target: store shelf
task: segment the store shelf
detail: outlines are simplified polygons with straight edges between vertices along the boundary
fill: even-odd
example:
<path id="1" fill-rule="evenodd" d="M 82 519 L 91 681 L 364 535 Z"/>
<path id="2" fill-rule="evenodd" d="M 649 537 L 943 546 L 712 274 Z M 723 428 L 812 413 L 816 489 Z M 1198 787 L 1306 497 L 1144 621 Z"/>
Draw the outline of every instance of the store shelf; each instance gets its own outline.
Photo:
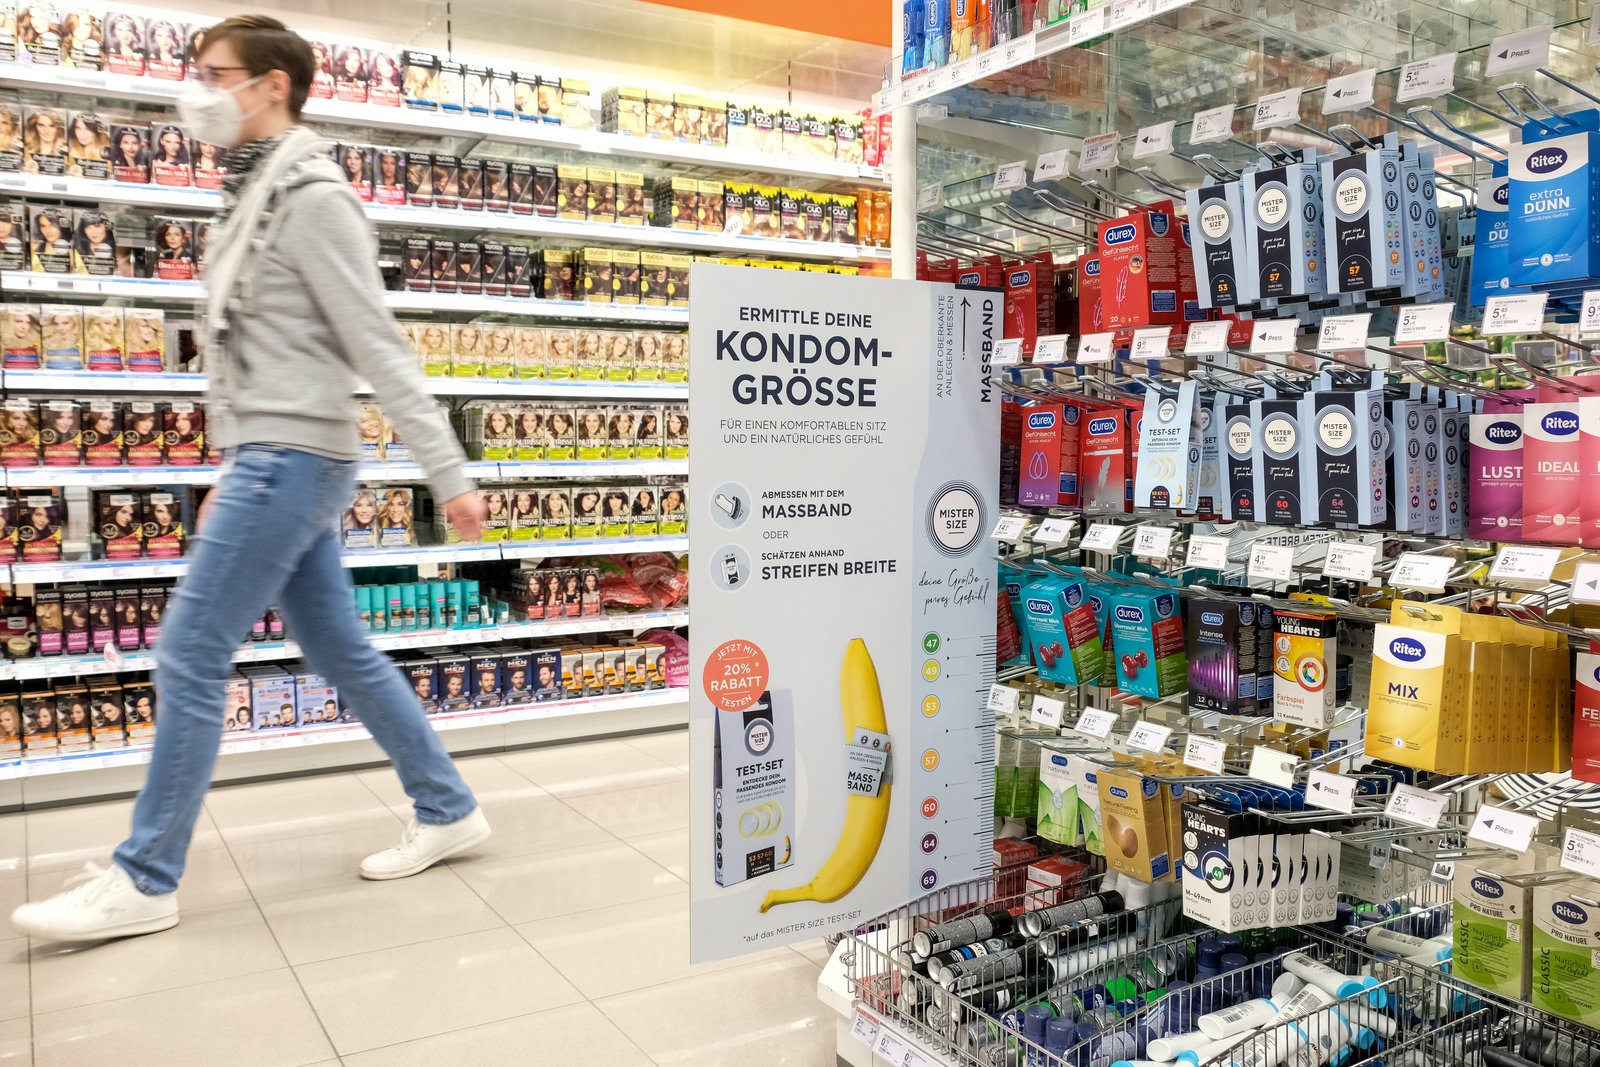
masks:
<path id="1" fill-rule="evenodd" d="M 346 553 L 341 558 L 346 568 L 384 567 L 479 562 L 506 559 L 530 559 L 653 552 L 687 552 L 688 536 L 643 536 L 622 538 L 429 545 Z M 11 564 L 7 569 L 10 582 L 24 584 L 71 582 L 136 581 L 180 576 L 187 569 L 188 559 L 169 560 L 91 560 Z"/>
<path id="2" fill-rule="evenodd" d="M 731 149 L 721 147 L 633 137 L 550 124 L 315 99 L 307 102 L 304 115 L 310 121 L 345 126 L 402 131 L 423 135 L 545 147 L 599 155 L 656 160 L 704 168 L 714 168 L 882 185 L 885 179 L 882 168 Z M 188 84 L 71 68 L 38 68 L 26 65 L 0 66 L 0 85 L 43 91 L 86 94 L 119 101 L 172 105 Z"/>
<path id="3" fill-rule="evenodd" d="M 431 395 L 517 399 L 586 400 L 596 397 L 688 401 L 687 382 L 639 382 L 425 377 L 424 386 Z M 204 374 L 157 374 L 43 370 L 39 371 L 5 371 L 1 379 L 6 390 L 18 392 L 158 393 L 168 395 L 200 394 L 206 392 L 207 380 Z M 358 392 L 371 393 L 370 387 L 363 386 Z"/>
<path id="4" fill-rule="evenodd" d="M 475 295 L 399 292 L 385 292 L 386 305 L 396 311 L 468 314 L 487 314 L 598 322 L 687 324 L 688 308 L 653 307 Z M 201 282 L 181 282 L 156 279 L 111 278 L 13 271 L 0 273 L 0 287 L 8 291 L 60 296 L 120 298 L 147 302 L 196 304 L 204 300 L 205 290 Z"/>
<path id="5" fill-rule="evenodd" d="M 688 308 L 656 307 L 508 297 L 431 293 L 416 293 L 389 291 L 385 295 L 387 305 L 394 311 L 466 314 L 492 314 L 580 321 L 625 323 L 688 324 Z"/>
<path id="6" fill-rule="evenodd" d="M 10 488 L 23 489 L 83 487 L 128 487 L 162 485 L 211 485 L 217 480 L 217 467 L 43 467 L 8 468 L 0 472 L 0 482 Z"/>
<path id="7" fill-rule="evenodd" d="M 673 628 L 689 625 L 689 612 L 685 610 L 626 615 L 605 615 L 549 621 L 516 623 L 470 629 L 439 629 L 372 636 L 372 645 L 387 651 L 417 648 L 457 647 L 507 641 L 535 640 L 570 635 L 629 630 L 636 632 L 656 628 Z M 23 681 L 53 678 L 80 677 L 154 670 L 156 657 L 150 652 L 130 652 L 125 654 L 45 657 L 0 663 L 0 681 Z M 294 660 L 302 655 L 300 647 L 293 641 L 252 643 L 241 648 L 232 659 L 236 664 Z"/>
<path id="8" fill-rule="evenodd" d="M 437 731 L 493 726 L 523 721 L 681 704 L 687 700 L 687 689 L 664 689 L 494 709 L 484 709 L 429 716 L 429 721 Z M 26 758 L 0 764 L 0 780 L 140 765 L 150 759 L 151 745 L 138 745 L 106 751 L 93 749 L 67 754 Z M 222 756 L 370 739 L 370 734 L 358 722 L 288 730 L 268 735 L 254 734 L 224 737 L 220 751 Z"/>
<path id="9" fill-rule="evenodd" d="M 370 219 L 381 225 L 552 238 L 582 243 L 691 250 L 702 254 L 766 255 L 787 259 L 868 262 L 889 262 L 889 250 L 858 245 L 742 236 L 724 233 L 683 231 L 659 226 L 570 221 L 548 217 L 513 215 L 508 213 L 368 204 L 364 206 Z M 0 173 L 0 191 L 35 198 L 58 198 L 106 204 L 122 204 L 170 210 L 190 210 L 211 213 L 221 210 L 221 195 L 209 191 L 109 181 L 49 177 L 16 173 Z"/>

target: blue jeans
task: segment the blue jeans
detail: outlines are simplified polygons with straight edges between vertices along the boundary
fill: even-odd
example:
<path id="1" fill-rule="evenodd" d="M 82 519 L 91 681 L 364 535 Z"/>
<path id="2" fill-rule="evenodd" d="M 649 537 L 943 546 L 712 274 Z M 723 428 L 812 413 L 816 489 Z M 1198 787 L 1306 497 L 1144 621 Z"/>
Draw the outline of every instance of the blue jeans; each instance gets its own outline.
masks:
<path id="1" fill-rule="evenodd" d="M 192 546 L 190 564 L 170 604 L 156 654 L 158 717 L 152 760 L 134 809 L 131 833 L 113 855 L 143 893 L 174 892 L 184 869 L 188 846 L 210 782 L 223 731 L 225 683 L 233 655 L 267 607 L 277 603 L 310 668 L 336 686 L 393 763 L 422 823 L 447 824 L 468 816 L 477 805 L 398 666 L 367 642 L 342 558 L 336 518 L 349 506 L 355 484 L 355 465 L 280 446 L 247 445 L 237 449 L 212 498 L 205 527 Z"/>

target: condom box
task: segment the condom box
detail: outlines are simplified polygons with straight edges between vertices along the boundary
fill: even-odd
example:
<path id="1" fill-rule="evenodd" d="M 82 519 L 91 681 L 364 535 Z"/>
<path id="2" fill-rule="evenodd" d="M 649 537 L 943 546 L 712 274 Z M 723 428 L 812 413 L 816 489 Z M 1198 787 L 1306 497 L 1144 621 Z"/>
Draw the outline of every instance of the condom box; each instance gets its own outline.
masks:
<path id="1" fill-rule="evenodd" d="M 1404 213 L 1400 187 L 1401 168 L 1398 150 L 1384 147 L 1327 160 L 1322 163 L 1323 211 L 1331 273 L 1328 288 L 1331 295 L 1397 287 L 1404 281 Z"/>
<path id="2" fill-rule="evenodd" d="M 1148 592 L 1138 589 L 1116 590 L 1104 600 L 1111 637 L 1111 656 L 1116 666 L 1118 687 L 1128 694 L 1157 698 L 1181 691 L 1187 683 L 1187 663 L 1181 602 L 1175 592 Z"/>
<path id="3" fill-rule="evenodd" d="M 1445 295 L 1442 247 L 1434 166 L 1431 154 L 1419 156 L 1414 145 L 1408 143 L 1401 148 L 1401 183 L 1404 208 L 1403 226 L 1406 244 L 1404 294 L 1424 303 L 1442 300 Z"/>
<path id="4" fill-rule="evenodd" d="M 1596 204 L 1600 199 L 1600 133 L 1582 132 L 1509 146 L 1508 214 L 1516 234 L 1510 251 L 1508 275 L 1512 286 L 1553 287 L 1600 277 L 1600 221 L 1596 217 Z"/>
<path id="5" fill-rule="evenodd" d="M 1236 598 L 1191 596 L 1184 601 L 1189 624 L 1185 627 L 1188 680 L 1188 706 L 1191 712 L 1215 712 L 1228 715 L 1256 715 L 1258 707 L 1256 674 L 1259 669 L 1257 609 L 1253 602 Z"/>
<path id="6" fill-rule="evenodd" d="M 1522 414 L 1523 446 L 1523 540 L 1555 544 L 1578 544 L 1582 535 L 1581 512 L 1582 499 L 1580 409 L 1570 396 L 1555 402 L 1526 404 Z"/>
<path id="7" fill-rule="evenodd" d="M 1374 629 L 1374 655 L 1370 680 L 1366 749 L 1369 754 L 1401 766 L 1444 771 L 1464 770 L 1465 724 L 1442 710 L 1465 707 L 1469 697 L 1469 679 L 1464 648 L 1458 635 L 1380 623 Z"/>
<path id="8" fill-rule="evenodd" d="M 1439 475 L 1441 487 L 1441 512 L 1444 524 L 1443 535 L 1452 538 L 1463 538 L 1466 533 L 1467 509 L 1465 470 L 1469 413 L 1447 408 L 1440 412 L 1440 425 Z M 1596 411 L 1596 432 L 1600 434 L 1600 411 Z M 1374 474 L 1382 469 L 1374 465 Z"/>
<path id="9" fill-rule="evenodd" d="M 1275 302 L 1325 293 L 1325 269 L 1321 169 L 1317 162 L 1301 162 L 1245 172 L 1242 191 L 1249 256 L 1257 271 L 1257 298 Z"/>
<path id="10" fill-rule="evenodd" d="M 1531 1000 L 1533 1007 L 1593 1028 L 1600 1023 L 1600 969 L 1594 965 L 1600 950 L 1600 907 L 1596 906 L 1590 887 L 1582 878 L 1566 882 L 1541 884 L 1533 887 L 1531 917 Z"/>
<path id="11" fill-rule="evenodd" d="M 1387 479 L 1381 456 L 1384 412 L 1381 388 L 1363 389 L 1320 389 L 1307 392 L 1299 401 L 1299 424 L 1305 435 L 1306 454 L 1302 469 L 1301 500 L 1306 502 L 1306 521 L 1319 524 L 1370 525 L 1380 522 L 1386 515 Z"/>
<path id="12" fill-rule="evenodd" d="M 1057 404 L 1042 404 L 1019 409 L 1017 413 L 1021 419 L 1021 447 L 1019 479 L 1016 500 L 1022 506 L 1056 506 L 1060 493 L 1062 440 L 1065 420 L 1062 406 Z"/>
<path id="13" fill-rule="evenodd" d="M 1178 225 L 1169 202 L 1163 202 L 1167 210 L 1145 210 L 1099 223 L 1098 231 L 1099 265 L 1104 325 L 1097 332 L 1158 325 L 1181 325 L 1184 321 L 1177 263 L 1179 240 L 1176 230 Z"/>
<path id="14" fill-rule="evenodd" d="M 1489 296 L 1508 295 L 1512 292 L 1510 277 L 1511 233 L 1509 206 L 1509 177 L 1507 173 L 1497 173 L 1479 183 L 1477 189 L 1475 231 L 1471 254 L 1471 274 L 1470 305 L 1482 308 Z M 1496 171 L 1505 171 L 1505 164 L 1496 164 Z"/>
<path id="15" fill-rule="evenodd" d="M 1330 613 L 1279 611 L 1275 613 L 1276 619 L 1272 650 L 1274 681 L 1272 716 L 1278 721 L 1320 730 L 1330 726 L 1335 703 L 1335 688 L 1332 677 L 1336 656 L 1337 618 Z"/>
<path id="16" fill-rule="evenodd" d="M 1276 524 L 1297 525 L 1306 520 L 1302 466 L 1309 448 L 1302 424 L 1299 398 L 1268 398 L 1250 401 L 1252 441 L 1259 447 L 1259 456 L 1252 466 L 1254 481 L 1255 521 Z"/>
<path id="17" fill-rule="evenodd" d="M 1051 576 L 1026 584 L 1021 591 L 1025 627 L 1040 675 L 1047 680 L 1069 685 L 1090 684 L 1106 673 L 1106 653 L 1099 625 L 1082 579 L 1064 576 Z"/>
<path id="18" fill-rule="evenodd" d="M 1146 392 L 1139 424 L 1140 459 L 1134 485 L 1134 508 L 1193 510 L 1193 489 L 1199 458 L 1199 442 L 1195 425 L 1195 383 L 1185 379 L 1174 394 L 1165 394 L 1153 388 Z"/>
<path id="19" fill-rule="evenodd" d="M 1189 190 L 1186 195 L 1186 205 L 1191 228 L 1197 237 L 1191 250 L 1200 306 L 1204 308 L 1228 308 L 1253 301 L 1254 271 L 1248 267 L 1247 250 L 1239 181 L 1232 181 Z"/>
<path id="20" fill-rule="evenodd" d="M 1080 499 L 1086 515 L 1122 514 L 1128 507 L 1126 484 L 1129 458 L 1129 412 L 1119 407 L 1086 409 L 1083 424 L 1081 442 L 1081 470 L 1079 480 Z"/>
<path id="21" fill-rule="evenodd" d="M 1519 865 L 1520 859 L 1492 856 L 1474 861 L 1457 863 L 1453 882 L 1451 974 L 1514 1001 L 1526 999 L 1530 994 L 1533 938 L 1530 923 L 1532 888 L 1505 880 L 1527 867 Z"/>
<path id="22" fill-rule="evenodd" d="M 734 885 L 788 867 L 793 855 L 792 830 L 797 812 L 794 719 L 787 694 L 767 692 L 743 712 L 716 712 L 713 799 L 716 884 L 723 886 Z"/>
<path id="23" fill-rule="evenodd" d="M 1107 869 L 1147 882 L 1171 882 L 1174 874 L 1166 821 L 1166 805 L 1159 780 L 1131 771 L 1104 769 L 1098 773 L 1097 785 L 1105 840 Z"/>

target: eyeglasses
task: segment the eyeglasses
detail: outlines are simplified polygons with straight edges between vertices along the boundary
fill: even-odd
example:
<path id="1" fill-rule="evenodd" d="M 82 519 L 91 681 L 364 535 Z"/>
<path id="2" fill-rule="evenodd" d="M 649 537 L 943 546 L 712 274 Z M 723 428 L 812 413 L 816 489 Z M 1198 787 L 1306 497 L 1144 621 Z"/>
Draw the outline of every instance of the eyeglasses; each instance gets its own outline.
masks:
<path id="1" fill-rule="evenodd" d="M 228 66 L 214 66 L 202 63 L 195 68 L 199 80 L 205 87 L 215 87 L 221 75 L 231 72 L 248 71 L 247 67 L 238 65 Z"/>

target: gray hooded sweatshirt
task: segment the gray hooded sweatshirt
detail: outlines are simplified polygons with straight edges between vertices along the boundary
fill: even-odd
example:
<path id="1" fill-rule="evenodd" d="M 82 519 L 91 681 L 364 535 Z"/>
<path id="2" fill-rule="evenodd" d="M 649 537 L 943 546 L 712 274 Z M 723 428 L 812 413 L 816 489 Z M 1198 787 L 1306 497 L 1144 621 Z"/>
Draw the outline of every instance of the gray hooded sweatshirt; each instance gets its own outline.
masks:
<path id="1" fill-rule="evenodd" d="M 280 445 L 342 460 L 357 461 L 361 456 L 354 391 L 361 380 L 371 384 L 380 405 L 426 473 L 438 501 L 473 490 L 463 471 L 464 454 L 445 415 L 427 392 L 417 358 L 386 307 L 374 233 L 359 202 L 328 155 L 328 144 L 303 126 L 291 129 L 243 187 L 233 211 L 210 240 L 207 309 L 201 340 L 209 381 L 209 404 L 213 441 L 225 449 L 255 443 Z"/>

